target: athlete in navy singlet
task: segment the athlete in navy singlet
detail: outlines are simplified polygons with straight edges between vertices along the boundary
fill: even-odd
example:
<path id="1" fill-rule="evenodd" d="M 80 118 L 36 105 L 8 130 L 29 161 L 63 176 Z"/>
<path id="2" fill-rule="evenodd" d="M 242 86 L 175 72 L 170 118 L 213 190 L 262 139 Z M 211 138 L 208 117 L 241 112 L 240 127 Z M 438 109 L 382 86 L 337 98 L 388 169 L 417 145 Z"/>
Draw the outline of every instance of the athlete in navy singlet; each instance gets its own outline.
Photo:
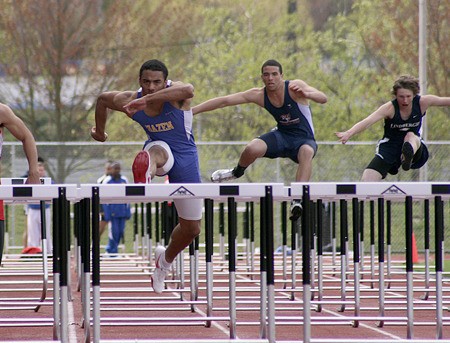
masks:
<path id="1" fill-rule="evenodd" d="M 440 97 L 433 95 L 419 96 L 419 80 L 410 76 L 401 76 L 394 84 L 392 93 L 396 98 L 381 106 L 374 112 L 347 131 L 335 133 L 344 145 L 353 135 L 361 132 L 380 120 L 384 120 L 384 135 L 377 145 L 375 156 L 364 171 L 362 177 L 362 181 L 379 181 L 385 178 L 388 173 L 393 175 L 397 174 L 400 167 L 404 170 L 421 168 L 428 160 L 428 149 L 420 137 L 421 133 L 422 118 L 429 106 L 450 106 L 450 97 Z"/>
<path id="2" fill-rule="evenodd" d="M 132 169 L 135 183 L 148 183 L 155 175 L 162 176 L 167 174 L 171 183 L 200 183 L 200 176 L 197 150 L 192 133 L 192 122 L 193 116 L 190 105 L 194 90 L 192 85 L 180 82 L 171 82 L 167 79 L 168 75 L 167 67 L 159 60 L 149 60 L 142 65 L 139 74 L 140 91 L 110 92 L 102 93 L 97 100 L 95 116 L 96 126 L 91 129 L 91 136 L 98 141 L 104 141 L 108 138 L 105 129 L 108 108 L 125 113 L 131 119 L 139 123 L 145 131 L 148 137 L 143 150 L 138 153 L 133 163 Z M 165 286 L 164 280 L 175 257 L 199 235 L 203 203 L 202 199 L 191 199 L 187 198 L 173 200 L 178 213 L 179 222 L 173 230 L 170 241 L 167 247 L 158 246 L 155 251 L 156 267 L 151 278 L 154 291 L 161 294 Z"/>
<path id="3" fill-rule="evenodd" d="M 269 158 L 288 157 L 298 164 L 295 181 L 309 181 L 312 171 L 312 160 L 317 150 L 317 145 L 314 138 L 314 131 L 309 100 L 322 104 L 328 102 L 325 94 L 309 85 L 304 80 L 283 81 L 282 66 L 277 60 L 268 60 L 261 67 L 261 77 L 265 86 L 261 88 L 253 88 L 246 91 L 211 99 L 192 108 L 195 114 L 210 111 L 219 108 L 247 103 L 253 103 L 268 110 L 277 122 L 277 128 L 253 140 L 245 147 L 235 168 L 216 170 L 211 177 L 212 182 L 221 182 L 235 179 L 242 176 L 246 168 L 252 164 L 257 158 L 265 157 Z M 295 200 L 291 205 L 291 219 L 297 220 L 301 213 L 301 204 Z"/>

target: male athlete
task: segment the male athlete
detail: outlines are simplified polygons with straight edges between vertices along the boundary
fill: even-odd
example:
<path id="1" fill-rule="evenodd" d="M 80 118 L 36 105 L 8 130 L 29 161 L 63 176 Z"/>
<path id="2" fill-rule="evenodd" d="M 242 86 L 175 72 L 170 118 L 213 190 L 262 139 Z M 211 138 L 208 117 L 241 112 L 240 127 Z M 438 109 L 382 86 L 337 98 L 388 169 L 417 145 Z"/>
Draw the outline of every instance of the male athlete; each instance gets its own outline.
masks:
<path id="1" fill-rule="evenodd" d="M 148 137 L 143 149 L 136 157 L 132 167 L 135 183 L 148 183 L 156 175 L 161 176 L 167 174 L 171 183 L 201 183 L 197 150 L 192 131 L 192 122 L 193 116 L 190 105 L 194 89 L 191 84 L 179 82 L 171 82 L 168 78 L 168 68 L 159 60 L 149 60 L 141 66 L 139 74 L 139 83 L 141 88 L 137 91 L 116 91 L 102 93 L 98 98 L 96 106 L 95 117 L 96 126 L 91 129 L 91 136 L 98 141 L 104 141 L 108 138 L 105 129 L 108 108 L 125 113 L 128 117 L 141 125 Z M 170 241 L 166 249 L 159 245 L 155 250 L 156 267 L 152 279 L 153 288 L 158 294 L 163 291 L 165 278 L 175 257 L 199 235 L 203 203 L 201 199 L 178 199 L 174 201 L 179 217 L 179 223 L 173 230 Z"/>
<path id="2" fill-rule="evenodd" d="M 260 88 L 254 88 L 241 92 L 211 99 L 194 107 L 193 112 L 197 114 L 224 107 L 247 103 L 254 103 L 266 109 L 277 122 L 277 128 L 254 139 L 245 147 L 235 168 L 218 170 L 213 173 L 210 179 L 214 182 L 219 182 L 231 180 L 241 177 L 246 169 L 258 158 L 264 157 L 271 158 L 285 157 L 289 158 L 298 164 L 295 181 L 300 182 L 306 182 L 310 180 L 312 169 L 312 161 L 317 150 L 317 144 L 315 140 L 312 116 L 309 100 L 323 104 L 327 102 L 327 98 L 325 94 L 309 85 L 304 80 L 283 80 L 283 73 L 281 64 L 275 60 L 268 60 L 261 67 L 261 77 L 265 86 Z M 299 219 L 302 210 L 300 202 L 294 201 L 291 205 L 291 220 Z"/>
<path id="3" fill-rule="evenodd" d="M 344 144 L 353 136 L 363 131 L 380 120 L 384 119 L 384 135 L 377 145 L 375 156 L 363 172 L 362 181 L 379 181 L 383 179 L 389 174 L 396 175 L 401 165 L 403 170 L 420 169 L 428 161 L 428 149 L 420 137 L 422 120 L 430 106 L 450 106 L 450 97 L 440 97 L 433 95 L 419 96 L 419 79 L 406 75 L 398 78 L 394 83 L 392 93 L 395 98 L 379 107 L 377 110 L 345 132 L 335 132 L 340 141 Z"/>

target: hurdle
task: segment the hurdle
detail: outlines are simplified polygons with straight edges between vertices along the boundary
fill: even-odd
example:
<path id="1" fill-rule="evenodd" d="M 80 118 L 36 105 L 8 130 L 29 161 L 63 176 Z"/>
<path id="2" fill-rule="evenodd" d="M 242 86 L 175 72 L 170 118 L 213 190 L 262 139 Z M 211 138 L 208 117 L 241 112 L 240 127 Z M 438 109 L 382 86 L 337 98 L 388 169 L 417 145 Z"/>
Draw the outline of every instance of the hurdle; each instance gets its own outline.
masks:
<path id="1" fill-rule="evenodd" d="M 211 185 L 199 184 L 179 186 L 181 185 L 168 184 L 170 185 L 157 185 L 131 186 L 115 187 L 100 185 L 82 185 L 79 190 L 80 197 L 87 197 L 92 196 L 92 203 L 94 208 L 99 201 L 103 203 L 118 201 L 147 201 L 156 200 L 160 201 L 173 199 L 178 197 L 183 198 L 187 196 L 192 197 L 199 197 L 213 199 L 227 198 L 229 211 L 229 229 L 232 230 L 236 225 L 235 218 L 231 209 L 235 209 L 235 199 L 244 199 L 257 196 L 261 197 L 266 196 L 265 191 L 266 185 L 229 185 L 217 187 L 211 187 Z M 233 278 L 235 271 L 235 260 L 236 252 L 234 249 L 235 244 L 234 240 L 235 234 L 233 230 L 229 235 L 229 265 L 230 279 L 229 283 L 230 295 L 230 317 L 221 319 L 230 321 L 230 336 L 234 337 L 236 322 L 234 305 L 235 307 L 235 281 Z M 94 320 L 94 341 L 98 338 L 95 333 L 99 331 L 99 318 L 95 318 L 99 313 L 99 297 L 95 295 L 99 292 L 94 292 L 94 308 L 93 312 Z M 268 300 L 272 299 L 273 286 L 269 284 L 273 281 L 273 276 L 268 278 L 269 287 Z M 283 185 L 279 184 L 274 187 L 279 191 L 273 193 L 279 197 L 283 196 Z M 98 264 L 93 262 L 93 274 L 97 275 L 97 270 L 94 270 Z M 269 325 L 269 335 L 273 336 L 272 331 L 275 329 Z M 93 260 L 97 259 L 95 249 L 93 249 Z M 97 238 L 93 235 L 93 245 L 95 247 Z M 269 310 L 269 324 L 275 321 L 270 320 L 271 312 Z M 96 218 L 96 212 L 93 210 L 93 218 Z M 273 245 L 269 251 L 273 255 Z M 93 221 L 93 233 L 96 232 Z M 209 320 L 218 320 L 218 318 L 212 318 Z M 255 195 L 255 189 L 259 190 Z M 205 321 L 205 317 L 200 320 Z M 95 285 L 100 284 L 96 281 Z"/>
<path id="2" fill-rule="evenodd" d="M 9 185 L 3 184 L 0 188 L 0 199 L 12 203 L 24 204 L 32 202 L 37 202 L 52 201 L 55 206 L 59 206 L 54 212 L 53 233 L 57 240 L 62 242 L 63 246 L 66 250 L 58 254 L 58 248 L 53 254 L 53 304 L 54 308 L 52 320 L 45 320 L 43 321 L 39 318 L 15 319 L 16 322 L 23 326 L 30 326 L 46 324 L 53 325 L 54 331 L 54 338 L 66 337 L 68 325 L 67 316 L 67 308 L 68 294 L 67 290 L 68 254 L 68 239 L 69 229 L 66 217 L 68 214 L 67 208 L 61 207 L 67 200 L 67 198 L 76 199 L 77 195 L 76 185 L 67 185 L 61 186 L 49 184 L 33 185 L 26 185 L 12 181 Z M 0 326 L 4 325 L 8 325 L 8 320 L 0 320 Z M 47 292 L 47 286 L 45 283 L 46 274 L 44 272 L 44 287 L 43 291 Z M 42 304 L 37 304 L 34 311 L 36 312 Z M 62 239 L 58 239 L 59 232 L 63 235 Z M 46 254 L 46 249 L 43 249 L 44 256 Z M 45 265 L 48 260 L 44 257 Z M 60 279 L 58 275 L 62 275 Z"/>
<path id="3" fill-rule="evenodd" d="M 290 197 L 302 198 L 304 203 L 304 215 L 302 219 L 302 289 L 284 290 L 289 294 L 302 292 L 303 301 L 290 301 L 298 305 L 299 311 L 303 311 L 303 316 L 281 317 L 274 314 L 277 301 L 274 275 L 273 232 L 273 201 L 287 201 L 284 186 L 278 184 L 176 185 L 88 185 L 59 187 L 51 185 L 44 197 L 34 190 L 42 185 L 26 186 L 29 190 L 11 191 L 21 195 L 15 197 L 0 193 L 0 197 L 10 199 L 15 202 L 35 200 L 53 201 L 62 217 L 55 220 L 55 224 L 62 236 L 67 235 L 68 202 L 78 203 L 76 213 L 78 225 L 92 227 L 92 259 L 88 256 L 91 247 L 82 245 L 90 241 L 89 231 L 77 233 L 81 246 L 80 253 L 87 280 L 82 280 L 84 305 L 86 341 L 90 334 L 89 264 L 92 260 L 93 312 L 93 341 L 100 341 L 100 325 L 128 325 L 125 318 L 100 318 L 100 257 L 98 237 L 98 206 L 100 202 L 141 202 L 163 201 L 176 198 L 195 197 L 205 199 L 205 224 L 212 225 L 213 215 L 211 208 L 215 201 L 228 203 L 228 244 L 229 274 L 235 276 L 228 280 L 229 302 L 229 316 L 214 317 L 212 303 L 212 287 L 207 285 L 209 314 L 201 318 L 193 318 L 185 321 L 187 325 L 209 324 L 213 321 L 227 321 L 230 327 L 230 340 L 237 336 L 239 324 L 235 316 L 236 294 L 236 243 L 234 230 L 236 226 L 236 201 L 246 201 L 259 198 L 262 229 L 261 239 L 260 292 L 261 301 L 260 330 L 262 341 L 274 342 L 276 325 L 292 324 L 303 325 L 303 342 L 327 341 L 310 338 L 314 325 L 345 325 L 350 322 L 356 327 L 363 321 L 376 321 L 382 324 L 406 323 L 408 338 L 413 339 L 415 325 L 431 325 L 414 322 L 413 279 L 412 251 L 412 203 L 414 199 L 435 199 L 436 257 L 436 323 L 436 337 L 442 337 L 443 326 L 449 324 L 449 318 L 443 318 L 442 274 L 444 214 L 443 202 L 449 199 L 450 185 L 443 183 L 397 183 L 396 187 L 402 191 L 394 194 L 388 191 L 389 186 L 383 183 L 327 184 L 292 184 Z M 304 253 L 311 251 L 314 220 L 317 220 L 317 259 L 321 260 L 320 228 L 321 224 L 320 206 L 313 210 L 314 203 L 327 200 L 342 202 L 342 221 L 348 220 L 346 211 L 347 201 L 352 202 L 353 261 L 359 263 L 363 260 L 358 256 L 360 249 L 360 201 L 378 201 L 378 226 L 385 224 L 384 201 L 405 202 L 405 228 L 407 289 L 407 314 L 403 317 L 386 316 L 385 307 L 379 306 L 378 316 L 361 316 L 359 284 L 363 282 L 359 277 L 362 268 L 349 269 L 348 240 L 341 236 L 346 255 L 341 260 L 341 272 L 345 269 L 344 280 L 353 282 L 353 298 L 346 292 L 351 290 L 345 283 L 340 298 L 345 297 L 345 302 L 340 304 L 353 310 L 354 314 L 336 318 L 311 316 L 313 305 L 325 305 L 321 284 L 323 280 L 317 277 L 317 290 L 323 300 L 314 301 L 311 296 L 312 254 Z M 59 288 L 60 295 L 55 297 L 60 313 L 56 322 L 58 338 L 64 341 L 67 335 L 67 306 L 64 302 L 70 292 L 66 287 L 67 261 L 63 261 L 69 248 L 67 238 L 57 239 L 62 245 L 58 252 L 57 273 L 61 274 L 55 288 Z M 381 285 L 377 290 L 380 299 L 386 295 L 384 244 L 379 247 L 378 280 L 373 277 L 369 282 L 377 282 Z M 212 252 L 212 235 L 207 235 L 209 249 L 204 258 L 208 260 L 207 279 L 213 279 Z M 183 319 L 169 318 L 160 318 L 155 325 L 179 325 Z M 152 324 L 150 319 L 135 318 L 136 325 Z M 426 291 L 434 292 L 430 284 Z M 386 232 L 379 227 L 379 235 Z M 379 238 L 379 245 L 385 240 Z M 197 265 L 191 268 L 198 271 Z"/>
<path id="4" fill-rule="evenodd" d="M 412 244 L 412 198 L 435 198 L 436 224 L 436 314 L 437 319 L 436 324 L 437 339 L 442 338 L 442 279 L 443 229 L 444 225 L 442 199 L 450 198 L 450 183 L 435 183 L 423 183 L 419 186 L 415 183 L 400 183 L 390 187 L 383 183 L 365 183 L 343 184 L 325 183 L 291 184 L 292 194 L 296 196 L 303 194 L 304 203 L 309 200 L 305 195 L 309 195 L 313 199 L 339 198 L 343 209 L 341 216 L 346 222 L 346 200 L 352 199 L 354 205 L 358 199 L 378 199 L 379 204 L 380 228 L 379 232 L 383 233 L 384 220 L 382 220 L 384 199 L 389 199 L 397 201 L 405 201 L 406 243 L 407 303 L 407 338 L 412 340 L 413 336 L 414 315 L 413 310 L 413 281 Z M 309 285 L 308 272 L 309 264 L 303 264 L 304 293 L 308 292 Z M 383 257 L 383 249 L 380 253 L 380 276 L 385 274 L 381 271 L 384 263 Z M 392 318 L 384 317 L 384 312 L 379 312 L 383 323 L 387 320 L 392 320 Z M 311 338 L 305 328 L 304 341 L 309 342 Z M 341 271 L 345 268 L 346 262 L 343 258 L 341 262 Z M 305 311 L 303 318 L 309 320 L 309 311 Z M 380 250 L 384 247 L 382 238 L 380 235 Z M 356 320 L 364 320 L 364 317 L 354 316 Z M 384 293 L 380 286 L 380 296 L 381 300 Z M 341 240 L 342 249 L 345 245 L 345 240 Z M 309 211 L 305 211 L 305 217 L 310 215 Z M 353 211 L 357 212 L 357 206 L 353 206 Z M 308 250 L 309 246 L 304 246 L 304 252 Z M 304 219 L 304 223 L 308 223 L 308 219 Z M 384 284 L 383 278 L 379 284 Z M 355 252 L 360 250 L 355 247 Z M 355 235 L 355 240 L 359 241 Z M 342 277 L 346 276 L 342 272 Z M 342 293 L 342 298 L 346 295 Z"/>

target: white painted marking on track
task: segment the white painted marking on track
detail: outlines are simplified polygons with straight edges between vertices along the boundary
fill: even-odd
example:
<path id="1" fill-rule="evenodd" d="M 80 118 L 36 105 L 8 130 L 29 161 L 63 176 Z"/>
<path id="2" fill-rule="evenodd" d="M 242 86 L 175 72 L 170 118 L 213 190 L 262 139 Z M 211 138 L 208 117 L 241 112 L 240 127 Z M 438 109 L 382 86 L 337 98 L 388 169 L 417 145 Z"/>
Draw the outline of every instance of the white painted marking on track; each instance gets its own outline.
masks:
<path id="1" fill-rule="evenodd" d="M 211 325 L 218 329 L 218 330 L 222 332 L 228 337 L 230 336 L 230 332 L 228 328 L 222 325 L 215 321 L 211 321 Z M 206 318 L 207 318 L 207 314 L 206 313 L 202 311 L 196 306 L 195 308 L 195 312 Z M 179 296 L 179 294 L 180 293 L 176 292 L 171 293 L 175 295 L 175 296 Z"/>
<path id="2" fill-rule="evenodd" d="M 365 328 L 376 332 L 396 340 L 403 340 L 403 338 L 394 335 L 384 331 L 375 327 L 370 326 L 359 321 L 359 326 L 361 326 Z M 334 311 L 322 308 L 322 311 L 335 316 L 337 317 L 341 317 L 345 319 L 347 317 L 344 315 L 342 315 Z M 288 296 L 292 294 L 288 293 L 281 292 L 281 294 Z M 298 301 L 303 301 L 297 297 L 296 297 L 294 298 Z"/>
<path id="3" fill-rule="evenodd" d="M 75 320 L 73 306 L 73 302 L 69 301 L 68 304 L 68 312 L 69 332 L 69 342 L 72 343 L 76 343 L 78 342 L 77 337 L 75 325 Z"/>

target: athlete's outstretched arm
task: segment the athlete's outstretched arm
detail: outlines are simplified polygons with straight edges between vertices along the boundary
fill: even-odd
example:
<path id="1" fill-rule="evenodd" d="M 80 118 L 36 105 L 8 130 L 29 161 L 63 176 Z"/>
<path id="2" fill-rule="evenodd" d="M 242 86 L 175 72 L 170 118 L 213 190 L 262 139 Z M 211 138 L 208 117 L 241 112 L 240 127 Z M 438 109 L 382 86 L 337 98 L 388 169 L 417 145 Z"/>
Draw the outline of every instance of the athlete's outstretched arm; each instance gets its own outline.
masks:
<path id="1" fill-rule="evenodd" d="M 374 112 L 364 119 L 357 123 L 350 129 L 344 132 L 337 132 L 335 133 L 341 143 L 345 144 L 351 137 L 365 130 L 375 123 L 379 121 L 388 117 L 394 113 L 394 109 L 392 103 L 388 102 L 381 106 Z"/>
<path id="2" fill-rule="evenodd" d="M 249 103 L 253 103 L 257 104 L 261 106 L 263 105 L 262 89 L 258 88 L 254 88 L 243 92 L 240 92 L 224 96 L 213 98 L 193 107 L 192 110 L 193 114 L 211 111 L 220 108 L 242 104 Z"/>
<path id="3" fill-rule="evenodd" d="M 441 97 L 434 95 L 422 95 L 420 101 L 420 106 L 422 111 L 425 112 L 429 106 L 450 106 L 450 97 Z"/>
<path id="4" fill-rule="evenodd" d="M 112 91 L 102 93 L 97 99 L 95 110 L 95 126 L 91 128 L 91 135 L 95 140 L 103 142 L 107 139 L 108 135 L 105 131 L 106 123 L 108 115 L 108 109 L 114 110 L 126 113 L 122 107 L 133 97 L 134 92 L 128 91 L 126 92 Z"/>
<path id="5" fill-rule="evenodd" d="M 298 80 L 293 80 L 289 82 L 289 89 L 294 92 L 297 96 L 305 98 L 321 104 L 323 104 L 327 102 L 327 97 L 324 93 L 309 85 L 308 85 L 305 81 L 301 80 L 296 79 Z"/>
<path id="6" fill-rule="evenodd" d="M 28 174 L 27 183 L 38 184 L 40 183 L 40 180 L 38 168 L 38 157 L 36 145 L 35 140 L 31 132 L 20 118 L 16 116 L 10 108 L 4 104 L 0 104 L 0 123 L 17 139 L 22 142 L 24 152 L 26 156 L 28 162 L 29 170 Z"/>
<path id="7" fill-rule="evenodd" d="M 128 115 L 132 115 L 137 112 L 146 108 L 150 108 L 153 106 L 158 106 L 162 103 L 167 102 L 177 102 L 181 103 L 194 97 L 194 88 L 192 84 L 177 81 L 172 83 L 169 87 L 165 88 L 154 93 L 148 94 L 140 98 L 135 99 L 124 105 L 123 109 Z M 182 107 L 182 104 L 179 106 Z"/>

